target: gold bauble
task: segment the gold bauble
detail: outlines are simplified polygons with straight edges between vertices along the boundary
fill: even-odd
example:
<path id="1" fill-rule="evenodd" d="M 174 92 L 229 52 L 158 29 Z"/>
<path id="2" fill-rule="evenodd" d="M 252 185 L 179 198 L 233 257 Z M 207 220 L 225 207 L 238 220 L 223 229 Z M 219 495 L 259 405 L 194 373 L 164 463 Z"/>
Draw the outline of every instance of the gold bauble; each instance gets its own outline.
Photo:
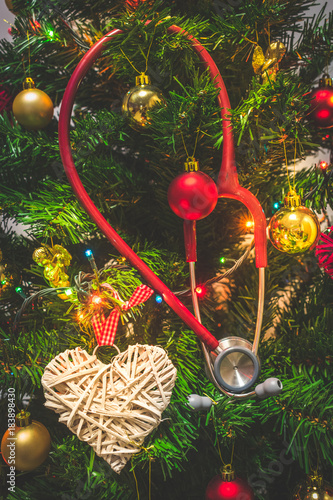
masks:
<path id="1" fill-rule="evenodd" d="M 301 484 L 296 487 L 293 497 L 293 500 L 333 500 L 333 489 L 331 486 L 324 482 L 322 476 L 316 474 L 307 476 L 306 484 Z"/>
<path id="2" fill-rule="evenodd" d="M 16 426 L 8 429 L 3 436 L 1 443 L 1 449 L 2 455 L 7 464 L 19 471 L 30 471 L 36 468 L 43 463 L 48 456 L 51 446 L 51 440 L 49 432 L 44 425 L 37 421 L 31 420 L 30 413 L 22 411 L 16 417 Z"/>
<path id="3" fill-rule="evenodd" d="M 271 219 L 268 228 L 270 240 L 274 247 L 283 252 L 294 254 L 302 253 L 312 248 L 317 241 L 320 234 L 320 227 L 318 219 L 313 211 L 301 205 L 300 198 L 295 191 L 290 191 L 285 199 L 284 207 L 275 213 Z"/>
<path id="4" fill-rule="evenodd" d="M 45 128 L 50 122 L 53 116 L 53 103 L 49 96 L 44 92 L 34 87 L 33 81 L 29 78 L 27 78 L 24 83 L 24 90 L 19 93 L 14 100 L 13 105 L 13 113 L 18 122 L 28 130 L 39 130 Z"/>
<path id="5" fill-rule="evenodd" d="M 150 122 L 147 113 L 158 103 L 165 103 L 162 93 L 157 87 L 150 85 L 150 80 L 148 76 L 144 74 L 142 74 L 136 78 L 136 86 L 131 88 L 124 97 L 122 107 L 122 112 L 124 116 L 128 118 L 131 127 L 139 131 L 148 126 Z"/>
<path id="6" fill-rule="evenodd" d="M 43 246 L 36 249 L 32 256 L 33 259 L 39 266 L 44 267 L 44 277 L 48 280 L 52 287 L 58 288 L 59 287 L 70 287 L 69 277 L 66 273 L 66 267 L 70 264 L 72 257 L 70 253 L 63 247 L 57 244 L 50 247 L 49 245 L 43 244 Z M 59 298 L 66 299 L 69 297 L 65 294 L 58 294 Z"/>
<path id="7" fill-rule="evenodd" d="M 5 0 L 5 3 L 8 9 L 14 14 L 18 13 L 16 12 L 18 11 L 15 11 L 13 7 L 12 0 Z"/>

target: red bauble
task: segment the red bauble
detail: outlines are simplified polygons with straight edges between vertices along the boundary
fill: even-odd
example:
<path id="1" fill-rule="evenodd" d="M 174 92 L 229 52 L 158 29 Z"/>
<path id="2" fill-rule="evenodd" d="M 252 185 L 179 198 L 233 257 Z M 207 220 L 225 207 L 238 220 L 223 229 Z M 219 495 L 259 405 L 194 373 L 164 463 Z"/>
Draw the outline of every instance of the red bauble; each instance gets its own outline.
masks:
<path id="1" fill-rule="evenodd" d="M 327 274 L 333 279 L 333 225 L 325 232 L 321 233 L 320 237 L 317 244 L 316 251 L 316 255 L 318 259 L 319 267 L 322 267 Z"/>
<path id="2" fill-rule="evenodd" d="M 12 97 L 8 92 L 6 88 L 1 85 L 0 86 L 0 113 L 1 115 L 5 112 L 9 113 L 11 111 L 12 107 L 13 98 Z"/>
<path id="3" fill-rule="evenodd" d="M 186 220 L 199 220 L 209 215 L 215 207 L 218 199 L 217 187 L 214 181 L 206 174 L 200 171 L 185 172 L 177 176 L 171 183 L 168 190 L 168 201 L 171 208 L 176 215 Z"/>
<path id="4" fill-rule="evenodd" d="M 252 489 L 246 482 L 241 479 L 237 478 L 229 481 L 223 479 L 221 475 L 217 475 L 210 481 L 207 487 L 205 496 L 205 500 L 254 500 L 254 494 Z"/>
<path id="5" fill-rule="evenodd" d="M 313 90 L 310 94 L 310 112 L 309 117 L 315 124 L 319 128 L 329 128 L 333 126 L 333 86 L 324 86 Z"/>
<path id="6" fill-rule="evenodd" d="M 140 4 L 145 2 L 147 0 L 126 0 L 126 6 L 133 9 L 136 9 Z"/>

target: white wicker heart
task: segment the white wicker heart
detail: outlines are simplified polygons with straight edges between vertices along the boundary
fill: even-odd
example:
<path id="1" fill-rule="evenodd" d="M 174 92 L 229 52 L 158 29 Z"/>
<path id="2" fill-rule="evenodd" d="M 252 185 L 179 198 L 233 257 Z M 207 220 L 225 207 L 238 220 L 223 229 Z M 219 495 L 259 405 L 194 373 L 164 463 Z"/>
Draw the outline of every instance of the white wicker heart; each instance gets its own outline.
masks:
<path id="1" fill-rule="evenodd" d="M 160 424 L 162 413 L 169 403 L 176 378 L 177 371 L 164 350 L 158 346 L 137 345 L 131 346 L 124 352 L 117 355 L 108 366 L 104 364 L 92 355 L 81 349 L 67 350 L 54 358 L 46 367 L 42 379 L 47 407 L 60 414 L 59 421 L 65 423 L 71 431 L 77 435 L 80 440 L 85 441 L 94 449 L 97 454 L 107 461 L 113 470 L 119 473 L 133 454 L 138 453 L 145 437 Z"/>

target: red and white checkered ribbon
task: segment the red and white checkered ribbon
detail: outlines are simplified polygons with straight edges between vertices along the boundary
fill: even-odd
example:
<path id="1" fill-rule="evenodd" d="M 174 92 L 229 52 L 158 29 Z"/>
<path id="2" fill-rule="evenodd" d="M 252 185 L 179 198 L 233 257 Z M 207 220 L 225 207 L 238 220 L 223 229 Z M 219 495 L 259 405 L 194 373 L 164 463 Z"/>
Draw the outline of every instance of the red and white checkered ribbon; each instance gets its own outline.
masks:
<path id="1" fill-rule="evenodd" d="M 92 323 L 98 345 L 108 345 L 113 346 L 119 319 L 121 314 L 119 308 L 115 307 L 106 319 L 104 314 L 99 315 L 99 314 L 94 315 L 92 319 Z M 148 300 L 154 292 L 152 289 L 145 285 L 139 285 L 129 300 L 121 304 L 121 310 L 126 311 L 133 307 L 138 305 Z M 111 290 L 115 299 L 117 300 L 121 300 L 117 291 L 109 285 L 105 283 L 101 285 Z"/>

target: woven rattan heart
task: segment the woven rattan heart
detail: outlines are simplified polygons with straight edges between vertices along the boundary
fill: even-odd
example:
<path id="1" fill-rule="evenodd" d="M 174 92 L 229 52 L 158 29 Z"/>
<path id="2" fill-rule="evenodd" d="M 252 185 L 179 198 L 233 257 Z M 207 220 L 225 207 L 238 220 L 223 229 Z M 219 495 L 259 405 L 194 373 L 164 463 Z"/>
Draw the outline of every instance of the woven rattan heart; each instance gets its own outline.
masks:
<path id="1" fill-rule="evenodd" d="M 105 365 L 94 356 L 79 348 L 68 350 L 58 355 L 47 365 L 42 379 L 47 407 L 60 414 L 59 421 L 65 423 L 71 431 L 77 435 L 79 439 L 90 444 L 98 455 L 108 462 L 112 469 L 119 473 L 133 454 L 138 453 L 145 437 L 160 424 L 162 411 L 168 406 L 176 378 L 176 370 L 163 349 L 156 346 L 136 345 L 128 347 L 127 351 L 117 355 L 109 365 Z"/>

